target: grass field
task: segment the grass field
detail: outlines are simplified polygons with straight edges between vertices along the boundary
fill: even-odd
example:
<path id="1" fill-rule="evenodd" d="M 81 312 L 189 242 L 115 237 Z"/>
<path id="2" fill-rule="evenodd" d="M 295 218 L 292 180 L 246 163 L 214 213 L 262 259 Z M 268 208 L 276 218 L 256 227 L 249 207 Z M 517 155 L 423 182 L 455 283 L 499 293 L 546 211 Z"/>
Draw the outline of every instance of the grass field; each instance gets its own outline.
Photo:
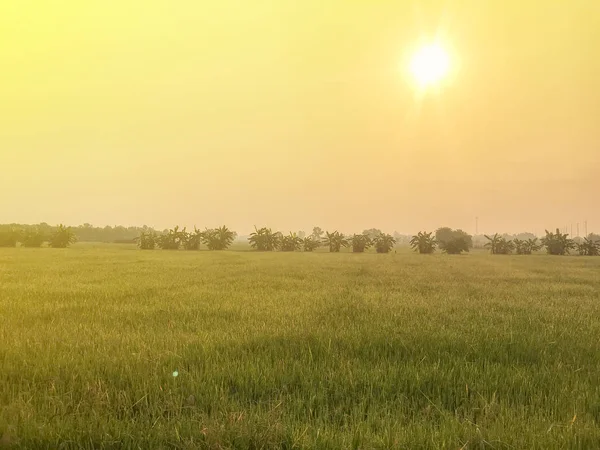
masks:
<path id="1" fill-rule="evenodd" d="M 129 246 L 77 245 L 70 249 L 0 249 L 0 447 L 16 448 L 213 449 L 372 448 L 441 449 L 600 449 L 600 258 L 573 257 L 464 255 L 365 254 L 141 251 Z"/>

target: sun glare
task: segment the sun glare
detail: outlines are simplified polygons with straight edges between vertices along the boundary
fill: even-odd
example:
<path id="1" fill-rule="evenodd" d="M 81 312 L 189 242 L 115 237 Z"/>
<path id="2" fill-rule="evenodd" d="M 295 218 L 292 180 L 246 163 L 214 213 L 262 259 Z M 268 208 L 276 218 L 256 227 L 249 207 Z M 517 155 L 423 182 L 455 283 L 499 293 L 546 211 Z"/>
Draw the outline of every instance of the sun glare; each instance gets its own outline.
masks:
<path id="1" fill-rule="evenodd" d="M 417 82 L 423 87 L 425 87 L 439 83 L 447 74 L 449 70 L 449 58 L 448 54 L 443 48 L 436 44 L 432 44 L 420 48 L 413 56 L 410 65 L 410 69 Z"/>

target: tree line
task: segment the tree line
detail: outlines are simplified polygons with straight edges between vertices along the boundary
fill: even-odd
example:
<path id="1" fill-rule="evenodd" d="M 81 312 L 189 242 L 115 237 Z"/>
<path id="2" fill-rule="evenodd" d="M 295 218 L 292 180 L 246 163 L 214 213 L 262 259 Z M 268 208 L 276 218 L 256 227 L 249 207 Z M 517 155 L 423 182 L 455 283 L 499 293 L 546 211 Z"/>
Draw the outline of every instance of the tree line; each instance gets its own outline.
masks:
<path id="1" fill-rule="evenodd" d="M 491 254 L 498 255 L 507 255 L 513 253 L 520 255 L 530 255 L 543 249 L 550 255 L 566 255 L 574 251 L 583 256 L 600 256 L 600 236 L 592 234 L 582 239 L 571 239 L 568 234 L 556 229 L 556 233 L 545 230 L 545 236 L 539 240 L 535 237 L 524 239 L 515 238 L 509 239 L 496 233 L 492 236 L 484 235 L 488 242 L 483 246 L 489 249 Z M 447 253 L 457 254 L 472 248 L 472 241 L 470 236 L 460 230 L 452 230 L 448 228 L 439 228 L 434 237 L 432 232 L 420 232 L 410 240 L 410 245 L 415 251 L 425 254 L 433 253 L 438 247 Z"/>
<path id="2" fill-rule="evenodd" d="M 79 242 L 127 243 L 133 243 L 136 238 L 143 232 L 153 231 L 158 232 L 160 231 L 148 226 L 136 227 L 113 226 L 97 227 L 87 223 L 81 225 L 70 227 Z M 45 236 L 49 236 L 58 228 L 49 224 L 44 222 L 36 225 L 20 224 L 14 223 L 10 224 L 0 225 L 0 232 L 4 232 L 12 230 L 17 230 L 22 233 L 31 232 L 39 232 Z M 163 233 L 168 230 L 164 230 L 159 233 Z"/>
<path id="3" fill-rule="evenodd" d="M 19 242 L 23 247 L 40 248 L 46 241 L 49 247 L 56 248 L 65 248 L 76 242 L 77 238 L 72 228 L 61 224 L 56 227 L 52 227 L 48 230 L 41 227 L 32 226 L 24 228 L 8 227 L 4 226 L 0 228 L 0 247 L 16 247 Z"/>
<path id="4" fill-rule="evenodd" d="M 15 247 L 19 243 L 24 247 L 41 247 L 46 241 L 49 247 L 64 248 L 79 240 L 85 242 L 101 230 L 112 233 L 126 231 L 128 238 L 110 241 L 115 242 L 136 243 L 143 250 L 163 249 L 168 250 L 199 250 L 202 244 L 210 250 L 224 250 L 230 247 L 237 237 L 237 233 L 224 226 L 199 231 L 195 226 L 193 231 L 178 227 L 157 231 L 149 227 L 111 227 L 97 228 L 87 224 L 77 227 L 67 227 L 61 224 L 55 227 L 42 223 L 38 225 L 0 225 L 0 247 Z M 391 235 L 374 228 L 365 230 L 360 234 L 346 235 L 338 231 L 325 231 L 315 226 L 310 236 L 303 232 L 291 232 L 287 234 L 264 227 L 256 228 L 247 238 L 251 247 L 258 251 L 278 251 L 287 252 L 300 251 L 311 252 L 323 246 L 331 252 L 340 252 L 342 248 L 348 248 L 355 253 L 362 253 L 372 248 L 378 253 L 389 253 L 399 242 L 398 234 Z M 508 254 L 529 255 L 544 249 L 549 255 L 566 255 L 574 251 L 583 256 L 600 256 L 600 236 L 593 233 L 584 238 L 569 238 L 568 234 L 556 228 L 556 232 L 545 231 L 546 235 L 540 239 L 529 233 L 524 233 L 511 239 L 508 235 L 483 235 L 487 242 L 483 245 L 494 255 L 504 255 Z M 462 230 L 443 227 L 433 232 L 419 232 L 406 241 L 415 252 L 426 254 L 434 253 L 438 249 L 447 254 L 460 254 L 473 248 L 473 236 Z M 82 230 L 84 239 L 80 239 Z M 133 232 L 138 233 L 132 237 Z"/>
<path id="5" fill-rule="evenodd" d="M 537 238 L 524 240 L 516 238 L 511 240 L 497 234 L 492 236 L 484 235 L 488 241 L 485 246 L 490 249 L 491 254 L 510 254 L 514 252 L 520 255 L 527 255 L 545 248 L 547 253 L 553 255 L 565 255 L 574 250 L 580 255 L 585 256 L 600 256 L 600 236 L 592 234 L 582 239 L 571 239 L 567 233 L 562 233 L 557 227 L 556 232 L 552 232 L 545 230 L 546 235 L 538 242 Z"/>

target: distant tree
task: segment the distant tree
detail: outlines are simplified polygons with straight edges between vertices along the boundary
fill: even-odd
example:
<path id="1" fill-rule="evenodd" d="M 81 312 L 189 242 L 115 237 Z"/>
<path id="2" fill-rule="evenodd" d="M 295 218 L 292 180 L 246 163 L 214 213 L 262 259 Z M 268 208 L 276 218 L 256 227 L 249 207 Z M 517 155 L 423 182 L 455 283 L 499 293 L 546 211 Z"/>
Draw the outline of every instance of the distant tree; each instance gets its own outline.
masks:
<path id="1" fill-rule="evenodd" d="M 211 229 L 207 229 L 203 232 L 199 233 L 201 241 L 207 246 L 209 250 L 224 250 L 228 248 L 232 243 L 237 235 L 234 231 L 229 230 L 226 226 L 222 226 L 217 228 Z"/>
<path id="2" fill-rule="evenodd" d="M 290 234 L 286 236 L 281 237 L 280 247 L 281 251 L 286 252 L 291 252 L 300 250 L 302 246 L 303 240 L 295 233 L 290 232 Z"/>
<path id="3" fill-rule="evenodd" d="M 65 248 L 77 241 L 76 235 L 75 234 L 71 227 L 67 227 L 62 224 L 60 224 L 54 231 L 49 238 L 49 243 L 50 247 L 55 248 Z"/>
<path id="4" fill-rule="evenodd" d="M 21 243 L 23 247 L 36 248 L 41 247 L 46 240 L 46 238 L 42 231 L 38 228 L 32 228 L 23 232 L 21 238 Z"/>
<path id="5" fill-rule="evenodd" d="M 385 233 L 379 233 L 373 240 L 373 242 L 377 253 L 389 253 L 393 248 L 396 242 L 393 236 Z"/>
<path id="6" fill-rule="evenodd" d="M 11 227 L 6 227 L 6 229 L 0 230 L 0 247 L 15 247 L 19 241 L 20 237 L 20 233 L 18 229 Z"/>
<path id="7" fill-rule="evenodd" d="M 373 244 L 371 238 L 366 234 L 355 234 L 350 238 L 350 242 L 352 246 L 352 251 L 355 253 L 362 253 L 367 249 Z"/>
<path id="8" fill-rule="evenodd" d="M 145 250 L 155 250 L 157 243 L 157 234 L 153 231 L 143 231 L 140 235 L 136 240 L 138 245 L 140 249 Z"/>
<path id="9" fill-rule="evenodd" d="M 260 251 L 273 251 L 280 247 L 279 246 L 281 241 L 281 232 L 274 232 L 269 228 L 264 227 L 259 229 L 255 228 L 255 232 L 251 233 L 249 238 L 249 242 L 252 247 Z"/>
<path id="10" fill-rule="evenodd" d="M 454 232 L 458 237 L 462 237 L 465 241 L 467 245 L 468 250 L 469 249 L 473 248 L 472 237 L 471 235 L 470 235 L 466 232 L 460 229 L 456 229 Z"/>
<path id="11" fill-rule="evenodd" d="M 515 237 L 516 239 L 525 240 L 527 241 L 531 239 L 537 239 L 537 236 L 536 238 L 535 234 L 528 232 L 524 232 L 522 233 L 518 233 Z"/>
<path id="12" fill-rule="evenodd" d="M 321 246 L 321 242 L 313 236 L 311 235 L 312 236 L 305 237 L 303 240 L 303 248 L 305 252 L 311 252 L 313 251 Z"/>
<path id="13" fill-rule="evenodd" d="M 311 235 L 313 238 L 320 241 L 321 240 L 324 233 L 324 231 L 319 227 L 314 227 Z"/>
<path id="14" fill-rule="evenodd" d="M 545 230 L 546 235 L 541 241 L 542 245 L 546 248 L 547 253 L 551 255 L 564 255 L 569 253 L 569 251 L 575 248 L 575 244 L 573 240 L 568 238 L 568 233 L 561 233 L 557 227 L 556 233 L 549 232 L 548 230 Z"/>
<path id="15" fill-rule="evenodd" d="M 440 249 L 446 253 L 451 254 L 459 254 L 463 252 L 468 252 L 471 247 L 472 249 L 472 237 L 465 232 L 459 229 L 453 230 L 447 227 L 442 227 L 436 231 L 436 240 Z"/>
<path id="16" fill-rule="evenodd" d="M 396 231 L 393 233 L 394 239 L 395 239 L 397 244 L 410 244 L 411 239 L 412 241 L 413 236 L 402 234 Z"/>
<path id="17" fill-rule="evenodd" d="M 577 248 L 580 255 L 585 256 L 600 256 L 600 240 L 592 240 L 588 238 L 584 238 L 582 243 L 577 244 Z"/>
<path id="18" fill-rule="evenodd" d="M 460 254 L 463 252 L 469 252 L 469 247 L 467 242 L 464 237 L 455 237 L 440 243 L 439 245 L 442 250 L 443 251 L 448 254 Z"/>
<path id="19" fill-rule="evenodd" d="M 383 234 L 383 232 L 381 230 L 373 228 L 369 229 L 367 229 L 362 232 L 362 234 L 368 236 L 371 241 L 372 241 L 379 235 Z"/>
<path id="20" fill-rule="evenodd" d="M 587 237 L 588 240 L 596 242 L 600 242 L 600 235 L 594 233 L 590 233 Z"/>
<path id="21" fill-rule="evenodd" d="M 164 230 L 162 234 L 157 237 L 157 243 L 158 247 L 164 250 L 175 250 L 179 249 L 186 237 L 186 229 L 180 230 L 178 225 L 172 229 L 168 229 Z"/>
<path id="22" fill-rule="evenodd" d="M 491 254 L 510 254 L 515 247 L 515 245 L 512 240 L 507 240 L 507 238 L 496 233 L 492 236 L 484 235 L 489 242 L 483 247 L 490 248 Z"/>
<path id="23" fill-rule="evenodd" d="M 450 240 L 455 236 L 454 231 L 449 227 L 442 227 L 438 229 L 437 229 L 435 233 L 436 241 L 439 243 L 445 242 Z"/>
<path id="24" fill-rule="evenodd" d="M 538 238 L 530 238 L 526 240 L 522 240 L 518 238 L 516 238 L 513 240 L 516 252 L 519 255 L 529 255 L 536 251 L 540 250 L 542 246 L 538 242 Z"/>
<path id="25" fill-rule="evenodd" d="M 338 231 L 331 232 L 333 233 L 327 232 L 326 231 L 325 236 L 323 239 L 323 245 L 329 248 L 330 252 L 339 252 L 342 247 L 346 247 L 350 244 L 347 239 L 343 233 L 339 233 Z"/>
<path id="26" fill-rule="evenodd" d="M 433 232 L 417 232 L 419 233 L 411 238 L 410 244 L 414 251 L 417 251 L 421 254 L 430 254 L 434 252 L 437 245 L 436 238 L 432 236 Z"/>

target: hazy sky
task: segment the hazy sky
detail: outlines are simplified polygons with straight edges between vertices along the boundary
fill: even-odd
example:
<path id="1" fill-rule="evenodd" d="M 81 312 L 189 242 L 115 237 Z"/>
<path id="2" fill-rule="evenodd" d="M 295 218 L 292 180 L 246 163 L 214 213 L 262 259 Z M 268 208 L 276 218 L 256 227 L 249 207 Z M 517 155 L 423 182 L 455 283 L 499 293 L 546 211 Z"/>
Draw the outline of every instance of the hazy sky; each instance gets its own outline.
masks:
<path id="1" fill-rule="evenodd" d="M 349 232 L 377 226 L 387 231 L 414 232 L 446 225 L 474 231 L 474 216 L 479 216 L 480 231 L 536 231 L 588 220 L 590 231 L 600 228 L 600 1 L 499 0 L 495 1 L 311 0 L 163 0 L 10 0 L 0 1 L 0 222 L 50 222 L 165 226 L 180 225 L 216 226 L 224 223 L 243 234 L 257 224 L 284 230 L 310 229 L 315 225 Z M 408 57 L 420 44 L 437 38 L 450 52 L 452 75 L 439 89 L 419 94 L 408 72 Z"/>

